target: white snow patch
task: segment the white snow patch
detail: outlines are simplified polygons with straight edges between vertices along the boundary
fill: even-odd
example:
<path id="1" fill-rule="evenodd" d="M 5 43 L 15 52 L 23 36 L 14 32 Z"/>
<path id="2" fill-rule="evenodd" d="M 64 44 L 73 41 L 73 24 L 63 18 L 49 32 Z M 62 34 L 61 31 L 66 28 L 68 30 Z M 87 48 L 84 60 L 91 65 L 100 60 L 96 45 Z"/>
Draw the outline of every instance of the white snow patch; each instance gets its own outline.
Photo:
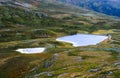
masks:
<path id="1" fill-rule="evenodd" d="M 40 53 L 44 52 L 46 48 L 26 48 L 22 49 L 18 49 L 15 51 L 22 53 L 29 54 Z"/>
<path id="2" fill-rule="evenodd" d="M 75 34 L 77 35 L 66 36 L 58 38 L 55 40 L 65 42 L 72 43 L 74 47 L 82 46 L 95 45 L 103 41 L 109 37 L 105 36 L 97 35 L 87 34 Z"/>

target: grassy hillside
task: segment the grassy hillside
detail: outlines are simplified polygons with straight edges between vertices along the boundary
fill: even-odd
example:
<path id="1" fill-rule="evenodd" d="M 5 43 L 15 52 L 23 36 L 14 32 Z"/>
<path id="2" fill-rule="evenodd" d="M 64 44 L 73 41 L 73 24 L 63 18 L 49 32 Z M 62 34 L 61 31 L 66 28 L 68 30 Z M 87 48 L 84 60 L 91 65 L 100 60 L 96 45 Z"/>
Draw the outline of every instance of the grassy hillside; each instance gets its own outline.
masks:
<path id="1" fill-rule="evenodd" d="M 99 77 L 97 78 L 106 77 L 115 78 L 119 78 L 119 64 L 120 40 L 119 42 L 120 37 L 119 24 L 120 24 L 119 19 L 117 19 L 103 15 L 97 14 L 90 11 L 85 11 L 85 10 L 74 7 L 70 8 L 72 7 L 68 5 L 59 4 L 55 3 L 48 2 L 50 3 L 42 2 L 39 6 L 35 1 L 33 5 L 38 8 L 34 8 L 30 9 L 29 10 L 24 7 L 19 6 L 15 7 L 6 5 L 8 6 L 0 6 L 0 78 L 36 78 L 34 77 L 41 78 L 67 78 L 74 77 L 83 78 L 87 77 L 90 78 L 94 78 Z M 69 43 L 59 42 L 55 40 L 56 38 L 61 36 L 68 35 L 76 34 L 77 33 L 85 33 L 104 34 L 108 34 L 108 33 L 112 35 L 112 41 L 106 42 L 101 43 L 95 46 L 78 47 L 74 47 L 70 44 Z M 15 51 L 16 49 L 21 48 L 28 48 L 30 47 L 45 47 L 47 48 L 44 53 L 34 54 L 22 54 Z M 57 52 L 58 57 L 54 57 Z"/>

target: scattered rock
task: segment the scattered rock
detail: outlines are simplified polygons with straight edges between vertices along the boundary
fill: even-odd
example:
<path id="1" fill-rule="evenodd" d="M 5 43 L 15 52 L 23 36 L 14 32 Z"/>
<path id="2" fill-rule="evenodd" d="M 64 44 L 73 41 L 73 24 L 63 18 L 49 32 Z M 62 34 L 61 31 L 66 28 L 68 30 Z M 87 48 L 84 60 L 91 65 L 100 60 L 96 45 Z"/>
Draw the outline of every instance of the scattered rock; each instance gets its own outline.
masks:
<path id="1" fill-rule="evenodd" d="M 120 62 L 116 62 L 115 61 L 114 66 L 120 65 Z"/>
<path id="2" fill-rule="evenodd" d="M 48 74 L 46 75 L 50 77 L 54 75 L 51 73 L 47 73 Z"/>
<path id="3" fill-rule="evenodd" d="M 59 56 L 58 52 L 57 54 L 56 52 L 53 56 L 53 60 L 57 60 Z"/>
<path id="4" fill-rule="evenodd" d="M 65 70 L 67 70 L 67 68 L 62 68 Z"/>
<path id="5" fill-rule="evenodd" d="M 37 66 L 31 69 L 30 72 L 36 71 L 40 66 L 41 65 L 37 65 Z"/>
<path id="6" fill-rule="evenodd" d="M 81 62 L 82 60 L 83 62 L 83 58 L 81 57 L 77 57 L 77 61 Z"/>
<path id="7" fill-rule="evenodd" d="M 50 61 L 46 61 L 44 64 L 45 69 L 46 68 L 50 67 L 50 66 L 54 63 Z"/>
<path id="8" fill-rule="evenodd" d="M 62 78 L 70 73 L 62 73 L 64 74 L 60 74 L 57 78 Z"/>
<path id="9" fill-rule="evenodd" d="M 53 76 L 52 72 L 44 72 L 34 75 L 34 77 L 37 77 L 42 75 L 50 77 Z"/>
<path id="10" fill-rule="evenodd" d="M 110 75 L 114 72 L 111 71 L 109 71 L 108 75 Z"/>
<path id="11" fill-rule="evenodd" d="M 44 63 L 44 67 L 47 68 L 54 64 L 54 62 L 58 59 L 59 55 L 58 53 L 55 53 L 51 59 L 45 61 Z"/>
<path id="12" fill-rule="evenodd" d="M 95 68 L 97 69 L 92 69 L 88 71 L 90 72 L 97 72 L 101 70 L 101 68 Z"/>

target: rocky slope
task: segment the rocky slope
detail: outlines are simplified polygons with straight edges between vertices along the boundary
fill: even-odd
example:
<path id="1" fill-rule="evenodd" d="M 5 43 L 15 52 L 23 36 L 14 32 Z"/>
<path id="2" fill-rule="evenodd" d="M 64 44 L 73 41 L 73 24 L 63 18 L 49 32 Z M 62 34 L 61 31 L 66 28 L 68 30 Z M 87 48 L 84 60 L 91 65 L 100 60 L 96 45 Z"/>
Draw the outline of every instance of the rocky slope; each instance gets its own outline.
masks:
<path id="1" fill-rule="evenodd" d="M 99 12 L 106 14 L 120 17 L 120 13 L 119 15 L 120 11 L 120 7 L 119 4 L 120 6 L 120 1 L 118 0 L 56 0 L 59 1 L 70 4 L 80 6 L 78 7 L 83 7 L 87 9 Z"/>

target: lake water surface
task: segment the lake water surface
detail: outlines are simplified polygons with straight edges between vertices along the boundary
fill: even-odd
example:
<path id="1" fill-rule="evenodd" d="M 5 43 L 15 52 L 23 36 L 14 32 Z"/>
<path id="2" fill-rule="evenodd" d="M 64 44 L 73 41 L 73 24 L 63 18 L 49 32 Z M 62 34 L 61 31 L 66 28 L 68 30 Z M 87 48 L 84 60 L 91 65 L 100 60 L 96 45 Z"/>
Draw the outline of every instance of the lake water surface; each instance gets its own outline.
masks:
<path id="1" fill-rule="evenodd" d="M 66 42 L 71 43 L 72 43 L 74 47 L 82 46 L 95 45 L 103 41 L 109 37 L 100 35 L 87 34 L 75 34 L 77 35 L 73 35 L 61 37 L 56 39 L 58 41 Z"/>

